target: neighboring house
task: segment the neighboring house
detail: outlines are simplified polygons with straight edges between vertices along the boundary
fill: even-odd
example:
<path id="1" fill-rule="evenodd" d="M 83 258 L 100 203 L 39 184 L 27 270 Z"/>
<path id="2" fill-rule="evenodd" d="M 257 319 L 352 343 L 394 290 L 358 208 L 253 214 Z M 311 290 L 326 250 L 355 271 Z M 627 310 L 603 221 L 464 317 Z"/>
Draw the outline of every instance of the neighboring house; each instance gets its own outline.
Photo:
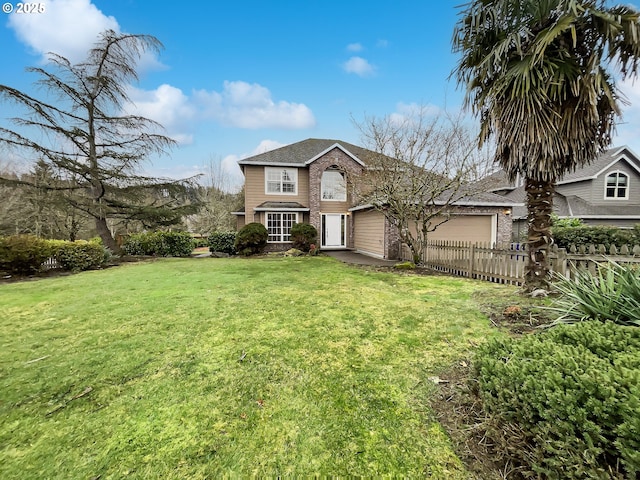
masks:
<path id="1" fill-rule="evenodd" d="M 241 160 L 239 164 L 245 177 L 245 210 L 238 213 L 238 229 L 250 222 L 264 223 L 268 231 L 268 251 L 290 249 L 290 229 L 293 224 L 303 222 L 313 224 L 319 232 L 318 245 L 323 249 L 349 249 L 380 258 L 399 259 L 401 247 L 397 230 L 381 212 L 370 206 L 359 204 L 357 196 L 359 178 L 367 167 L 366 161 L 374 152 L 339 140 L 321 139 L 309 139 Z M 450 220 L 440 226 L 430 234 L 429 239 L 498 243 L 510 241 L 512 224 L 510 216 L 513 202 L 498 195 L 486 193 L 457 202 Z"/>
<path id="2" fill-rule="evenodd" d="M 554 198 L 554 212 L 561 218 L 580 218 L 585 224 L 614 226 L 629 228 L 640 222 L 640 160 L 627 146 L 611 148 L 588 165 L 566 174 L 558 181 Z M 514 235 L 517 239 L 526 236 L 527 224 L 526 194 L 524 190 L 523 181 L 519 179 L 515 182 L 508 182 L 503 172 L 499 172 L 491 177 L 495 184 L 491 191 L 502 195 L 518 204 L 513 210 Z"/>

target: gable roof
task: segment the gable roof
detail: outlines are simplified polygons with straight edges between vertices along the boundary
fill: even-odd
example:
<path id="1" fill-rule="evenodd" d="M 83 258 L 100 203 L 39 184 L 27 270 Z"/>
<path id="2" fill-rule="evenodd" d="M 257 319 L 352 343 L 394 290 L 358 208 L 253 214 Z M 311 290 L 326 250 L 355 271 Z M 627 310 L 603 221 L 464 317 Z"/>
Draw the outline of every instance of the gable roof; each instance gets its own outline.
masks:
<path id="1" fill-rule="evenodd" d="M 609 149 L 599 156 L 592 162 L 571 172 L 567 172 L 557 183 L 559 185 L 596 179 L 601 174 L 620 161 L 625 161 L 629 166 L 640 174 L 640 158 L 626 146 L 622 146 Z M 520 187 L 522 183 L 510 182 L 502 169 L 484 178 L 482 181 L 489 186 L 490 191 L 503 191 L 506 193 Z"/>
<path id="2" fill-rule="evenodd" d="M 634 169 L 640 174 L 640 159 L 626 146 L 622 146 L 609 149 L 599 156 L 591 163 L 575 170 L 576 171 L 567 172 L 556 184 L 564 184 L 594 179 L 619 161 L 624 160 Z"/>
<path id="3" fill-rule="evenodd" d="M 338 148 L 362 165 L 364 165 L 366 158 L 374 152 L 358 146 L 343 141 L 331 139 L 315 139 L 311 138 L 243 159 L 238 162 L 239 165 L 285 166 L 303 167 L 311 163 L 334 148 Z"/>

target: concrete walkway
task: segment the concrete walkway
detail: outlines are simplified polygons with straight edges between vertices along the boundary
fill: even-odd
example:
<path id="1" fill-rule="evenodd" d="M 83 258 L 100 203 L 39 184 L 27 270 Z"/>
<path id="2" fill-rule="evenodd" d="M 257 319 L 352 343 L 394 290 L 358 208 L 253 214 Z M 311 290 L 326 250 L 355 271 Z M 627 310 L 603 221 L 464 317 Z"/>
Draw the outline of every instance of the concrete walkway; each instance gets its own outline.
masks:
<path id="1" fill-rule="evenodd" d="M 356 251 L 340 250 L 332 250 L 326 251 L 326 250 L 322 252 L 345 263 L 360 265 L 377 266 L 383 266 L 390 267 L 398 263 L 400 261 L 394 260 L 385 260 L 355 252 Z"/>

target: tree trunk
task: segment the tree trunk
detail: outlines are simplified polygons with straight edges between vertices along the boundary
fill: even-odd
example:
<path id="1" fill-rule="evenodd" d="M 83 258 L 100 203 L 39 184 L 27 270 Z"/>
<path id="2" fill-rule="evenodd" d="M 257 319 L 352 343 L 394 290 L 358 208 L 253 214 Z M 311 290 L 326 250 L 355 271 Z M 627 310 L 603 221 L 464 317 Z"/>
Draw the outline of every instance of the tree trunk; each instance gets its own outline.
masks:
<path id="1" fill-rule="evenodd" d="M 95 223 L 96 229 L 101 239 L 102 239 L 103 245 L 114 253 L 118 253 L 120 249 L 119 248 L 107 224 L 107 218 L 95 217 Z"/>
<path id="2" fill-rule="evenodd" d="M 528 213 L 528 236 L 527 240 L 528 250 L 528 260 L 525 271 L 525 289 L 531 291 L 540 288 L 547 288 L 550 277 L 550 269 L 548 256 L 549 248 L 553 241 L 551 231 L 551 216 L 553 209 L 553 197 L 555 190 L 555 181 L 550 181 L 527 178 L 525 185 Z"/>

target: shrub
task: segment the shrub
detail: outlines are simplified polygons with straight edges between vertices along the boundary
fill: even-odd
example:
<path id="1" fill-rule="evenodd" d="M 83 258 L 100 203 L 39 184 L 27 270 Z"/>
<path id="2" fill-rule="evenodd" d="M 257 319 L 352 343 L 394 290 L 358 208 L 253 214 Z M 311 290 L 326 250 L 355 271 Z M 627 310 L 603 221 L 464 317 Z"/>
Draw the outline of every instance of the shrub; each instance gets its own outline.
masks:
<path id="1" fill-rule="evenodd" d="M 157 232 L 160 234 L 162 247 L 161 251 L 158 255 L 174 257 L 187 257 L 191 255 L 195 247 L 194 241 L 191 235 L 187 232 Z"/>
<path id="2" fill-rule="evenodd" d="M 554 241 L 560 248 L 568 248 L 572 245 L 603 245 L 608 249 L 611 245 L 615 245 L 619 247 L 623 245 L 633 245 L 639 239 L 634 239 L 634 230 L 626 230 L 615 227 L 607 226 L 595 226 L 583 225 L 581 226 L 554 226 L 552 230 Z"/>
<path id="3" fill-rule="evenodd" d="M 71 271 L 82 271 L 97 268 L 105 264 L 108 259 L 108 252 L 100 243 L 81 241 L 56 243 L 54 247 L 54 256 L 61 268 Z"/>
<path id="4" fill-rule="evenodd" d="M 304 252 L 309 252 L 312 244 L 316 245 L 318 232 L 314 226 L 307 223 L 297 223 L 292 226 L 291 231 L 291 239 L 294 248 L 298 249 Z"/>
<path id="5" fill-rule="evenodd" d="M 234 245 L 236 251 L 243 255 L 249 255 L 262 253 L 267 244 L 268 236 L 268 232 L 265 226 L 260 223 L 253 222 L 244 226 L 237 234 Z"/>
<path id="6" fill-rule="evenodd" d="M 560 314 L 555 323 L 573 323 L 590 319 L 602 321 L 609 320 L 618 324 L 640 327 L 640 268 L 629 265 L 624 266 L 611 262 L 607 262 L 599 265 L 597 273 L 593 275 L 585 270 L 578 271 L 573 281 L 559 275 L 553 287 L 561 294 L 548 309 Z"/>
<path id="7" fill-rule="evenodd" d="M 213 232 L 208 238 L 208 244 L 210 252 L 219 252 L 226 253 L 231 255 L 236 252 L 235 248 L 236 232 Z"/>
<path id="8" fill-rule="evenodd" d="M 180 257 L 189 256 L 193 252 L 194 246 L 194 241 L 190 234 L 186 232 L 150 232 L 146 233 L 134 234 L 127 238 L 122 247 L 124 253 L 130 255 L 143 255 Z"/>
<path id="9" fill-rule="evenodd" d="M 31 274 L 40 270 L 41 266 L 52 254 L 52 248 L 48 241 L 29 235 L 15 235 L 0 238 L 0 270 L 6 271 L 13 274 Z"/>
<path id="10" fill-rule="evenodd" d="M 573 325 L 560 325 L 540 334 L 517 339 L 495 339 L 480 347 L 473 362 L 479 397 L 489 418 L 489 433 L 495 442 L 528 471 L 528 476 L 553 479 L 612 478 L 636 478 L 640 471 L 640 374 L 640 329 L 620 326 L 610 322 L 589 321 Z"/>

